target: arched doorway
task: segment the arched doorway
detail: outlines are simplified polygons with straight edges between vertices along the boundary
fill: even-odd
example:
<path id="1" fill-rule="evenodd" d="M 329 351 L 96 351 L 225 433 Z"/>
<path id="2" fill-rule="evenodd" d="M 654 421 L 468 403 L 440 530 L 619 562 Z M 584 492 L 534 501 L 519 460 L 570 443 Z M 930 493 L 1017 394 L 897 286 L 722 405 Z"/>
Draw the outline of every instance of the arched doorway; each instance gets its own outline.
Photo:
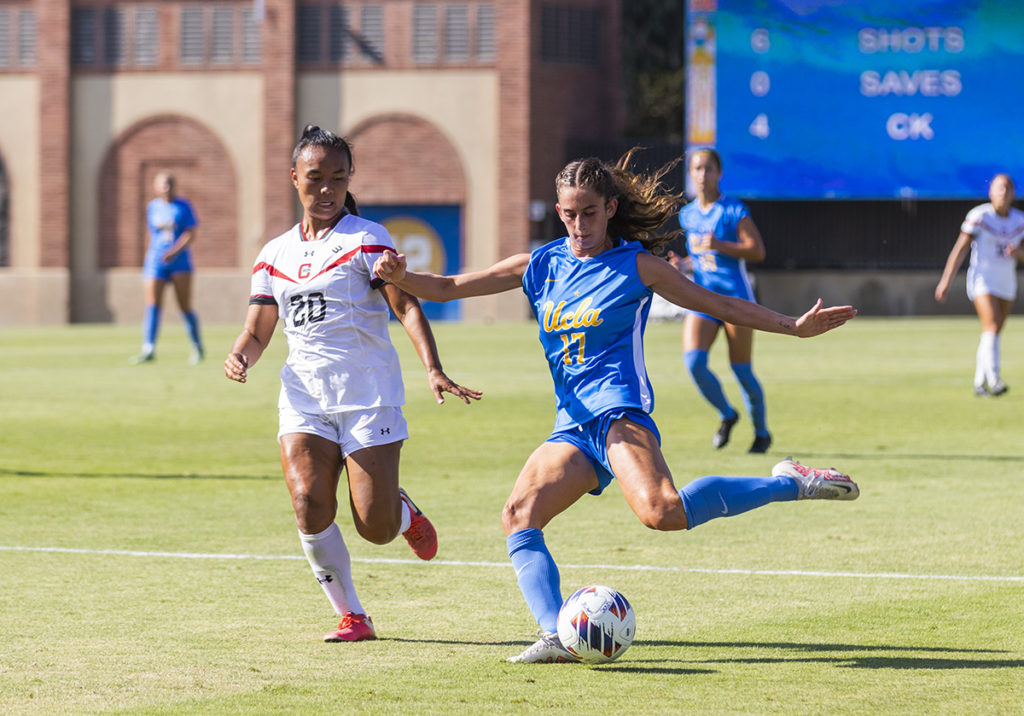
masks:
<path id="1" fill-rule="evenodd" d="M 351 191 L 356 197 L 363 215 L 384 225 L 389 231 L 398 249 L 407 255 L 410 269 L 444 273 L 458 272 L 462 267 L 464 252 L 463 226 L 466 195 L 465 173 L 455 147 L 436 126 L 418 117 L 402 114 L 389 114 L 371 118 L 356 126 L 348 136 L 353 148 L 355 167 Z M 458 302 L 439 304 L 424 302 L 425 311 L 430 318 L 458 319 L 461 312 Z"/>
<path id="2" fill-rule="evenodd" d="M 97 264 L 99 268 L 141 267 L 147 244 L 144 207 L 151 198 L 154 175 L 161 171 L 171 171 L 176 177 L 177 192 L 193 204 L 199 223 L 193 255 L 197 267 L 229 267 L 237 264 L 237 183 L 233 163 L 219 139 L 203 125 L 187 117 L 164 115 L 146 119 L 130 127 L 111 145 L 101 168 L 99 187 L 99 219 Z"/>

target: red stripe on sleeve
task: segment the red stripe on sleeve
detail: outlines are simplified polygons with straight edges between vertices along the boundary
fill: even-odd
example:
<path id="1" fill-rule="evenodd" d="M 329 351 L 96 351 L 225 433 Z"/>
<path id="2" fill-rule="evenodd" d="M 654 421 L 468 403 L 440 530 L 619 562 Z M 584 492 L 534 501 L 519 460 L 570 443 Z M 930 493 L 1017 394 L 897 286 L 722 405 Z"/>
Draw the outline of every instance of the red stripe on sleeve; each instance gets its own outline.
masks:
<path id="1" fill-rule="evenodd" d="M 262 270 L 266 270 L 271 276 L 284 279 L 293 283 L 297 283 L 298 282 L 281 272 L 272 265 L 265 262 L 259 262 L 254 267 L 252 273 L 254 274 Z"/>

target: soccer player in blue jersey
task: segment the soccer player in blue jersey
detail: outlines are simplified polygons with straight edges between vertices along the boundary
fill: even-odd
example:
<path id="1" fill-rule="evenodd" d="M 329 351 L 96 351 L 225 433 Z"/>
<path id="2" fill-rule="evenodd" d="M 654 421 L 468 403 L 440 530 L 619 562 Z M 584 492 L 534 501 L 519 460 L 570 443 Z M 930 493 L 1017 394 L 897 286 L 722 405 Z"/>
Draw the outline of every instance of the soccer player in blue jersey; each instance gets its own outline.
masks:
<path id="1" fill-rule="evenodd" d="M 165 285 L 171 282 L 189 336 L 193 346 L 190 360 L 194 365 L 204 358 L 204 350 L 200 336 L 198 318 L 192 306 L 192 283 L 193 265 L 190 248 L 194 240 L 198 224 L 191 202 L 175 194 L 175 178 L 170 172 L 159 172 L 154 179 L 154 189 L 157 196 L 148 203 L 146 214 L 149 242 L 143 268 L 143 278 L 145 282 L 145 304 L 142 351 L 131 360 L 136 364 L 154 361 Z"/>
<path id="2" fill-rule="evenodd" d="M 721 193 L 719 188 L 722 166 L 720 155 L 712 149 L 698 149 L 689 158 L 688 171 L 696 190 L 696 198 L 680 210 L 679 218 L 692 264 L 693 279 L 697 284 L 717 293 L 750 301 L 756 300 L 746 269 L 746 261 L 762 261 L 766 255 L 763 240 L 746 207 L 741 201 Z M 767 451 L 772 441 L 767 425 L 764 392 L 752 368 L 753 328 L 721 320 L 716 316 L 696 311 L 688 311 L 684 319 L 683 336 L 683 356 L 685 364 L 701 395 L 718 411 L 721 423 L 711 442 L 716 449 L 728 444 L 732 429 L 740 416 L 726 397 L 719 381 L 708 365 L 708 353 L 720 329 L 724 327 L 728 345 L 731 368 L 741 387 L 744 400 L 754 426 L 754 440 L 748 452 L 761 454 Z"/>
<path id="3" fill-rule="evenodd" d="M 510 257 L 484 270 L 451 276 L 408 272 L 404 256 L 386 251 L 373 267 L 378 276 L 423 299 L 442 301 L 496 293 L 521 287 L 530 300 L 555 386 L 557 411 L 553 434 L 531 454 L 519 475 L 502 513 L 508 550 L 524 599 L 540 627 L 540 639 L 510 661 L 532 663 L 576 660 L 557 639 L 556 625 L 561 599 L 559 571 L 546 545 L 542 529 L 586 493 L 598 494 L 616 477 L 627 502 L 644 525 L 659 530 L 691 529 L 714 518 L 738 514 L 772 502 L 802 499 L 855 499 L 860 493 L 854 481 L 838 471 L 809 468 L 789 459 L 777 463 L 768 477 L 701 477 L 677 490 L 661 450 L 659 432 L 650 415 L 655 401 L 643 358 L 643 332 L 654 292 L 675 304 L 760 330 L 808 338 L 838 327 L 857 314 L 851 306 L 823 308 L 820 301 L 796 320 L 743 299 L 719 295 L 694 284 L 666 261 L 648 252 L 671 239 L 653 233 L 678 210 L 679 196 L 668 192 L 661 182 L 667 167 L 651 175 L 638 175 L 629 170 L 631 151 L 613 167 L 594 158 L 571 162 L 556 176 L 557 210 L 568 235 L 528 253 Z"/>

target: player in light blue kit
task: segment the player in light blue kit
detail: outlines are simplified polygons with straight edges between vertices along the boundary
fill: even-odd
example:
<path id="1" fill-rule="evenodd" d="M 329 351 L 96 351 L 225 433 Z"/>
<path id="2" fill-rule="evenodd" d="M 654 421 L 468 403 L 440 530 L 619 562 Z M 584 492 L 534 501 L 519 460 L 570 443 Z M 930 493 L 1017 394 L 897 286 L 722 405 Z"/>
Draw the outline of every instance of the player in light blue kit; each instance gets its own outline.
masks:
<path id="1" fill-rule="evenodd" d="M 666 168 L 651 176 L 638 176 L 628 170 L 631 151 L 613 167 L 592 158 L 569 163 L 556 177 L 557 211 L 569 235 L 529 253 L 510 257 L 485 270 L 452 276 L 407 272 L 405 257 L 388 251 L 375 262 L 375 274 L 413 294 L 438 302 L 522 288 L 531 302 L 555 386 L 557 411 L 553 434 L 526 460 L 502 512 L 508 550 L 523 595 L 541 630 L 540 639 L 510 661 L 533 663 L 577 660 L 561 645 L 555 629 L 561 599 L 559 571 L 544 541 L 543 527 L 587 493 L 598 494 L 616 477 L 627 503 L 646 526 L 659 530 L 688 530 L 717 517 L 738 514 L 772 502 L 802 499 L 854 499 L 860 494 L 854 481 L 838 471 L 808 468 L 790 459 L 777 463 L 768 477 L 702 477 L 677 490 L 662 453 L 658 429 L 650 415 L 655 401 L 644 363 L 643 336 L 652 296 L 655 292 L 676 305 L 714 315 L 735 324 L 806 338 L 840 326 L 857 313 L 851 306 L 822 308 L 821 301 L 796 320 L 745 300 L 722 296 L 695 285 L 667 262 L 647 252 L 671 239 L 652 233 L 676 212 L 679 196 L 665 192 L 661 180 Z"/>
<path id="2" fill-rule="evenodd" d="M 764 260 L 765 250 L 762 238 L 745 205 L 737 199 L 721 194 L 719 187 L 722 168 L 720 155 L 712 149 L 699 149 L 690 156 L 688 171 L 696 189 L 696 198 L 679 212 L 679 222 L 686 236 L 686 245 L 690 255 L 694 280 L 697 284 L 717 293 L 754 302 L 755 298 L 746 268 L 746 261 Z M 700 393 L 718 412 L 722 423 L 711 441 L 715 448 L 722 448 L 728 443 L 731 431 L 740 416 L 727 399 L 717 378 L 708 366 L 708 353 L 720 329 L 724 326 L 729 350 L 729 360 L 734 374 L 741 387 L 745 403 L 754 425 L 754 440 L 748 452 L 765 453 L 771 445 L 771 436 L 767 426 L 764 392 L 752 369 L 753 328 L 737 325 L 705 313 L 689 311 L 684 319 L 683 336 L 683 355 L 686 366 Z"/>
<path id="3" fill-rule="evenodd" d="M 131 360 L 136 364 L 154 361 L 165 285 L 169 282 L 173 285 L 176 298 L 193 347 L 189 362 L 196 364 L 205 356 L 200 336 L 198 318 L 192 306 L 192 283 L 193 265 L 190 248 L 194 240 L 198 224 L 191 203 L 175 194 L 175 178 L 170 172 L 159 172 L 154 179 L 154 189 L 157 196 L 148 203 L 146 213 L 149 242 L 143 268 L 143 278 L 145 282 L 145 306 L 142 351 Z"/>

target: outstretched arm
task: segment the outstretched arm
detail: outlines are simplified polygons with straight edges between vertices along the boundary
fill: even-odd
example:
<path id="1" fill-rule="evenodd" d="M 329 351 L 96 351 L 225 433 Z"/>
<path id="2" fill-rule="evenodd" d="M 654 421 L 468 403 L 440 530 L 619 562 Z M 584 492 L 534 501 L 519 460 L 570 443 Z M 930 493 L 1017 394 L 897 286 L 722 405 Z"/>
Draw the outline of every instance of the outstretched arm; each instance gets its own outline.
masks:
<path id="1" fill-rule="evenodd" d="M 443 371 L 431 327 L 417 299 L 408 293 L 392 285 L 384 285 L 381 290 L 392 311 L 402 324 L 426 369 L 431 389 L 438 403 L 444 404 L 443 392 L 447 392 L 460 398 L 466 403 L 470 404 L 470 399 L 479 400 L 483 392 L 464 387 L 449 379 Z"/>
<path id="2" fill-rule="evenodd" d="M 969 250 L 973 237 L 965 232 L 961 232 L 949 255 L 940 280 L 935 290 L 935 299 L 941 303 L 945 303 L 951 282 L 962 264 Z"/>
<path id="3" fill-rule="evenodd" d="M 823 308 L 821 299 L 807 312 L 799 318 L 793 318 L 776 312 L 747 300 L 720 295 L 697 285 L 681 274 L 667 262 L 648 254 L 638 254 L 638 273 L 642 281 L 665 299 L 682 307 L 715 316 L 731 324 L 746 326 L 763 331 L 805 337 L 815 336 L 842 325 L 856 315 L 857 311 L 851 306 L 838 306 Z"/>
<path id="4" fill-rule="evenodd" d="M 450 276 L 445 276 L 407 271 L 405 255 L 386 250 L 374 265 L 374 273 L 382 279 L 418 297 L 437 302 L 444 302 L 464 298 L 498 293 L 519 287 L 529 261 L 529 254 L 519 254 L 503 260 L 484 270 Z"/>

